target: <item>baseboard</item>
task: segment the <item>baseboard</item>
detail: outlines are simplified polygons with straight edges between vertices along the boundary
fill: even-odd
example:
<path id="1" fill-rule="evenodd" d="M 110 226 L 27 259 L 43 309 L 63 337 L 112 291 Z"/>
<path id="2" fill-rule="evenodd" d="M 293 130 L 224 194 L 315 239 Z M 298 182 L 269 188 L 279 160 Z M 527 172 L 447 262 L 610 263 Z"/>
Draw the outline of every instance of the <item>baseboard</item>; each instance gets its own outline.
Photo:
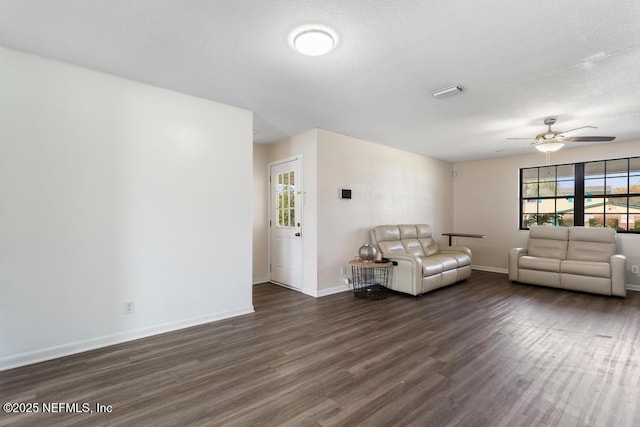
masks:
<path id="1" fill-rule="evenodd" d="M 108 346 L 160 334 L 234 317 L 255 312 L 253 306 L 249 307 L 226 311 L 184 320 L 176 321 L 115 334 L 47 348 L 18 354 L 0 359 L 0 371 L 6 370 L 75 354 Z"/>
<path id="2" fill-rule="evenodd" d="M 508 274 L 508 269 L 497 268 L 493 267 L 484 266 L 472 265 L 472 269 L 475 270 L 491 272 L 504 274 Z"/>
<path id="3" fill-rule="evenodd" d="M 351 290 L 352 289 L 345 284 L 325 289 L 320 290 L 312 289 L 302 289 L 302 292 L 307 295 L 317 298 L 335 294 Z"/>
<path id="4" fill-rule="evenodd" d="M 269 278 L 268 277 L 265 277 L 261 278 L 254 278 L 252 284 L 255 285 L 264 283 L 269 282 Z"/>
<path id="5" fill-rule="evenodd" d="M 640 285 L 634 284 L 626 284 L 626 289 L 632 291 L 636 291 L 640 292 Z"/>
<path id="6" fill-rule="evenodd" d="M 323 289 L 317 292 L 317 297 L 321 297 L 339 293 L 349 291 L 352 289 L 348 286 L 349 285 L 343 284 L 341 285 L 326 289 Z"/>

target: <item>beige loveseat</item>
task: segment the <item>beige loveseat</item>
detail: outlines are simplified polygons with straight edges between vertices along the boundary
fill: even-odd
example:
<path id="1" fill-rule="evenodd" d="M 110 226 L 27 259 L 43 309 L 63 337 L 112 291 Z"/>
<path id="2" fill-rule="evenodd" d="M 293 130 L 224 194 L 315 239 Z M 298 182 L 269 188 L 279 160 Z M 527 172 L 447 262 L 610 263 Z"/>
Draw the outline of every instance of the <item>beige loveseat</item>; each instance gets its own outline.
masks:
<path id="1" fill-rule="evenodd" d="M 382 254 L 386 258 L 394 262 L 389 288 L 400 292 L 417 295 L 448 285 L 467 278 L 471 273 L 471 252 L 468 248 L 456 246 L 451 247 L 438 245 L 432 237 L 432 230 L 430 226 L 425 224 L 417 225 L 385 225 L 377 226 L 371 233 L 372 242 Z"/>
<path id="2" fill-rule="evenodd" d="M 540 285 L 607 295 L 626 297 L 625 257 L 616 253 L 616 230 L 608 228 L 538 226 L 530 226 L 527 248 L 512 248 L 509 254 L 509 279 L 515 282 Z"/>

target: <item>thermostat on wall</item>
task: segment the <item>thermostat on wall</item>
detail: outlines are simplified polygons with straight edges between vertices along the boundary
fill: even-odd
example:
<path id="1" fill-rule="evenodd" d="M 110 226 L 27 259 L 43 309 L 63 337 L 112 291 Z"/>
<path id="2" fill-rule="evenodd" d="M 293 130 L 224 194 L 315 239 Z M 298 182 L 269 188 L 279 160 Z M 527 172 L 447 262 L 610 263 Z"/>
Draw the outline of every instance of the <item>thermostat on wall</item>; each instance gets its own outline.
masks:
<path id="1" fill-rule="evenodd" d="M 340 199 L 350 199 L 352 198 L 351 189 L 340 189 L 339 195 L 340 197 Z"/>

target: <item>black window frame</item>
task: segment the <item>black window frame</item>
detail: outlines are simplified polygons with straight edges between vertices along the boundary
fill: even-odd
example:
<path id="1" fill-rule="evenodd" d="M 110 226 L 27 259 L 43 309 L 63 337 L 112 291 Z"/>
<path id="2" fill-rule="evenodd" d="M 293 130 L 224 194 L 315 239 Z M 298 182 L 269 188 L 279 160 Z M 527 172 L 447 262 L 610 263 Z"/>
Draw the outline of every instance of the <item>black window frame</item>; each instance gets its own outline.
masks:
<path id="1" fill-rule="evenodd" d="M 617 231 L 621 233 L 640 234 L 640 225 L 632 229 L 620 229 L 615 218 L 615 214 L 611 214 L 612 218 L 607 219 L 606 205 L 614 203 L 607 200 L 613 198 L 620 199 L 627 198 L 626 213 L 616 213 L 620 215 L 634 215 L 629 212 L 632 198 L 640 198 L 640 188 L 633 193 L 631 186 L 631 177 L 640 177 L 640 169 L 631 170 L 631 164 L 632 160 L 638 165 L 640 161 L 640 156 L 599 160 L 520 168 L 519 173 L 519 218 L 518 222 L 520 230 L 528 230 L 531 223 L 543 223 L 555 226 L 584 226 L 586 199 L 603 199 L 602 225 L 594 222 L 589 226 L 599 226 L 610 227 L 614 223 Z M 607 167 L 610 163 L 626 161 L 626 193 L 615 193 L 607 192 L 607 180 L 621 177 L 608 174 Z M 572 194 L 558 194 L 560 183 L 564 181 L 568 182 L 567 175 L 563 175 L 563 179 L 559 179 L 557 175 L 558 168 L 572 167 L 574 186 Z M 558 209 L 558 199 L 573 199 L 573 221 L 565 220 Z M 585 181 L 595 181 L 601 179 L 603 184 L 603 192 L 596 194 L 591 194 L 588 185 L 585 191 Z M 525 222 L 525 215 L 531 215 L 531 212 L 525 212 L 525 202 L 530 202 L 536 202 L 536 214 L 532 217 L 533 221 Z M 602 162 L 604 168 L 600 178 L 596 175 L 588 175 L 585 171 L 591 166 Z M 546 201 L 553 200 L 554 212 L 540 212 L 540 205 Z M 541 196 L 541 183 L 555 183 L 547 186 L 547 193 L 550 187 L 554 187 L 553 195 L 547 194 Z M 553 179 L 541 180 L 540 171 L 544 170 L 548 172 L 552 168 L 554 172 Z M 538 189 L 535 197 L 530 194 L 524 194 L 525 185 L 529 186 L 533 184 Z M 536 170 L 537 181 L 531 181 L 532 170 Z M 640 224 L 640 218 L 635 220 L 635 224 Z M 529 177 L 525 182 L 525 172 Z M 611 194 L 617 194 L 612 198 Z"/>

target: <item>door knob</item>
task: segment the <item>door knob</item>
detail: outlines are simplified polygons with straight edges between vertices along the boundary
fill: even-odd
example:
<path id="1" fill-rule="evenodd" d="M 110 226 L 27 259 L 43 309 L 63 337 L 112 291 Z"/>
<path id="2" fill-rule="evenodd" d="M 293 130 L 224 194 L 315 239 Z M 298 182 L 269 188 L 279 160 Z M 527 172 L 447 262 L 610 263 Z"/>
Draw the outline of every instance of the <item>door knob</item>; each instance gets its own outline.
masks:
<path id="1" fill-rule="evenodd" d="M 301 233 L 300 232 L 296 232 L 295 235 L 296 237 L 300 237 L 301 235 Z"/>

